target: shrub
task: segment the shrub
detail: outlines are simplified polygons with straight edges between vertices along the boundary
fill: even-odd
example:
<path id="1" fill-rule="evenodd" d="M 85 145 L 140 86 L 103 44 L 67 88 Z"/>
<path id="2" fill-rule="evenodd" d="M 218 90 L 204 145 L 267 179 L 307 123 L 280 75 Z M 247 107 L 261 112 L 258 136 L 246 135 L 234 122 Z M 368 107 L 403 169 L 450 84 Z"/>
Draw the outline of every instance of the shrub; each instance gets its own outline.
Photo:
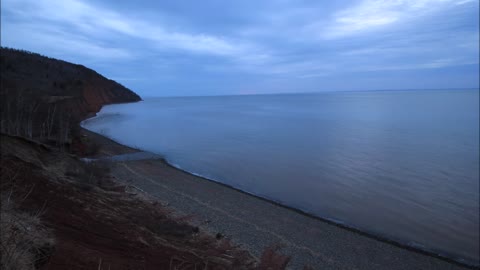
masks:
<path id="1" fill-rule="evenodd" d="M 40 220 L 40 213 L 33 215 L 17 210 L 12 202 L 9 194 L 5 193 L 2 196 L 0 226 L 1 264 L 1 269 L 20 270 L 26 270 L 35 269 L 45 262 L 53 247 L 54 241 L 49 230 L 44 227 Z"/>
<path id="2" fill-rule="evenodd" d="M 87 143 L 86 146 L 85 155 L 88 156 L 95 156 L 100 153 L 101 149 L 101 145 L 97 143 L 93 142 L 91 143 Z"/>
<path id="3" fill-rule="evenodd" d="M 92 186 L 98 186 L 102 180 L 108 176 L 109 176 L 111 169 L 112 164 L 108 161 L 92 161 L 88 162 L 85 162 L 83 166 L 84 171 L 83 172 L 80 176 L 81 181 L 82 180 L 81 184 L 86 184 Z"/>
<path id="4" fill-rule="evenodd" d="M 286 269 L 287 266 L 291 258 L 290 256 L 284 255 L 279 253 L 280 247 L 279 245 L 275 245 L 265 249 L 262 254 L 258 268 L 258 270 L 275 270 Z"/>

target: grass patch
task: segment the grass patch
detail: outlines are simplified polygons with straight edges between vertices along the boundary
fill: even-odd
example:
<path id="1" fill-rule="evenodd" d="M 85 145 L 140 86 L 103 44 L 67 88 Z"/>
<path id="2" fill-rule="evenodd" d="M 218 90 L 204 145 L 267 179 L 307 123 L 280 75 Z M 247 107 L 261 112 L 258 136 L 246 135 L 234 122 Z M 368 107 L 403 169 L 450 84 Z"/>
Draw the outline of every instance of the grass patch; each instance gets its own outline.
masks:
<path id="1" fill-rule="evenodd" d="M 46 262 L 53 249 L 54 241 L 51 233 L 42 223 L 40 218 L 41 212 L 33 214 L 19 211 L 11 199 L 12 192 L 5 192 L 1 194 L 0 233 L 1 257 L 0 269 L 21 270 L 25 270 L 36 269 Z"/>

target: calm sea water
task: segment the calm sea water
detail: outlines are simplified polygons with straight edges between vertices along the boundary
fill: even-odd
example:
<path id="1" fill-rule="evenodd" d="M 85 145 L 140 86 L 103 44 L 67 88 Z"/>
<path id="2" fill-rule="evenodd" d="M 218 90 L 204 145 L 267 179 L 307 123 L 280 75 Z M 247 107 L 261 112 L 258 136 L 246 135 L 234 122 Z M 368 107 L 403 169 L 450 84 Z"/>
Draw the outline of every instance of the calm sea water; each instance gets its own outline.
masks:
<path id="1" fill-rule="evenodd" d="M 84 122 L 85 127 L 127 145 L 162 154 L 172 164 L 186 170 L 305 211 L 373 233 L 479 264 L 479 90 L 400 91 L 336 92 L 309 94 L 166 98 L 151 98 L 139 103 L 105 106 L 97 117 Z"/>

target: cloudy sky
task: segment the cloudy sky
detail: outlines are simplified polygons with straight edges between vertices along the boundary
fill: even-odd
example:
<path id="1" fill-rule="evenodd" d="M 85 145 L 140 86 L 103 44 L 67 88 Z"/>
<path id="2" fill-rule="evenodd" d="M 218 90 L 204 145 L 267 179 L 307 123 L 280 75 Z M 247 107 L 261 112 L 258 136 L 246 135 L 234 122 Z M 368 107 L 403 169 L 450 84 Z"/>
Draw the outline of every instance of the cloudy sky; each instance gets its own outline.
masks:
<path id="1" fill-rule="evenodd" d="M 212 0 L 192 1 L 170 0 L 132 1 L 120 0 L 104 1 L 82 0 L 1 0 L 1 46 L 24 49 L 87 66 L 110 78 L 118 81 L 143 96 L 213 95 L 358 90 L 437 88 L 479 88 L 479 0 L 398 0 L 320 1 L 294 0 L 236 1 Z"/>

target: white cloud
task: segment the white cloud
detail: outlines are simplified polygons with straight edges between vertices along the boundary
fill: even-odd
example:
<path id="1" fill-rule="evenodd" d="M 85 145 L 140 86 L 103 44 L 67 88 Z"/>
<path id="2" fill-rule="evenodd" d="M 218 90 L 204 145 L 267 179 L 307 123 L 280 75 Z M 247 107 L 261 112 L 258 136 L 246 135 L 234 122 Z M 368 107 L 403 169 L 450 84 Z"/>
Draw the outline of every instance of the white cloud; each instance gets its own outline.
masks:
<path id="1" fill-rule="evenodd" d="M 157 22 L 145 21 L 129 18 L 128 14 L 122 14 L 96 6 L 87 3 L 80 0 L 64 0 L 60 1 L 42 0 L 4 0 L 1 8 L 5 8 L 9 11 L 29 20 L 45 23 L 54 23 L 59 27 L 67 25 L 72 26 L 87 36 L 97 37 L 105 39 L 116 34 L 120 34 L 132 38 L 141 39 L 151 44 L 147 45 L 161 49 L 177 49 L 197 53 L 240 58 L 244 55 L 249 54 L 254 54 L 256 49 L 253 45 L 246 44 L 236 41 L 231 41 L 222 37 L 206 34 L 201 34 L 173 31 L 167 30 L 167 27 Z"/>
<path id="2" fill-rule="evenodd" d="M 407 70 L 432 69 L 444 68 L 453 66 L 472 65 L 477 64 L 478 66 L 479 61 L 472 60 L 445 58 L 447 59 L 437 59 L 429 61 L 422 62 L 410 64 L 385 65 L 380 65 L 376 66 L 372 65 L 366 65 L 360 68 L 351 70 L 354 71 L 368 72 L 375 71 L 384 71 Z"/>
<path id="3" fill-rule="evenodd" d="M 97 59 L 130 59 L 133 57 L 132 53 L 122 48 L 115 47 L 101 42 L 92 40 L 86 37 L 69 33 L 48 25 L 39 25 L 23 23 L 11 23 L 2 25 L 2 45 L 21 48 L 33 51 L 49 51 L 53 52 L 50 56 L 62 58 L 67 60 L 69 55 L 73 55 Z"/>
<path id="4" fill-rule="evenodd" d="M 465 4 L 471 0 L 365 0 L 354 6 L 340 11 L 334 14 L 332 21 L 328 23 L 326 27 L 322 28 L 323 23 L 315 23 L 308 26 L 309 29 L 316 32 L 320 31 L 320 36 L 324 39 L 333 39 L 345 37 L 369 31 L 381 29 L 386 26 L 410 20 L 429 13 L 442 7 L 446 4 Z"/>
<path id="5" fill-rule="evenodd" d="M 461 5 L 472 2 L 479 1 L 477 0 L 460 0 L 456 2 L 457 5 Z"/>

